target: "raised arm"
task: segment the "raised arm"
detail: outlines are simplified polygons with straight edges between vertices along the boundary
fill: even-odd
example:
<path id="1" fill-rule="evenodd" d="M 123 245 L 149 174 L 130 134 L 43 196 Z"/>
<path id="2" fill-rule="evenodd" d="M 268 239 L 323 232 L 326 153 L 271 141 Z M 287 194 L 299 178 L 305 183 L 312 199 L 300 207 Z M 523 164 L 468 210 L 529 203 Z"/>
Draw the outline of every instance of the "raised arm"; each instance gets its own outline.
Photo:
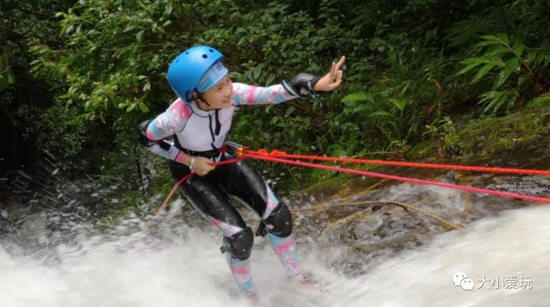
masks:
<path id="1" fill-rule="evenodd" d="M 284 81 L 280 84 L 267 87 L 252 86 L 240 83 L 234 83 L 233 94 L 233 105 L 258 104 L 275 104 L 284 102 L 288 100 L 300 97 L 305 97 L 309 95 L 320 103 L 322 103 L 321 98 L 317 95 L 316 91 L 331 91 L 339 87 L 342 81 L 343 73 L 341 69 L 345 61 L 345 57 L 342 57 L 338 63 L 333 62 L 329 73 L 322 77 L 320 77 L 306 73 L 301 73 L 289 81 Z"/>
<path id="2" fill-rule="evenodd" d="M 267 104 L 276 104 L 284 102 L 288 100 L 300 97 L 298 93 L 294 92 L 290 92 L 281 84 L 265 87 L 253 86 L 240 83 L 233 83 L 233 105 L 239 106 L 240 105 Z"/>

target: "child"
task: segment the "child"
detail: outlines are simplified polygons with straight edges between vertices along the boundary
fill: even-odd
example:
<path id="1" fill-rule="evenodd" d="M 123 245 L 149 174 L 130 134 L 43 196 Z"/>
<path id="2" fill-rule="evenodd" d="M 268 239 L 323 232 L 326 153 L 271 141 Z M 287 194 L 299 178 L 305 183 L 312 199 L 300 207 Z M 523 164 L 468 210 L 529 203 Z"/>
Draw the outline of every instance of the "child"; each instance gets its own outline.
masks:
<path id="1" fill-rule="evenodd" d="M 173 61 L 168 70 L 168 82 L 179 97 L 166 111 L 155 118 L 140 124 L 139 142 L 149 150 L 168 159 L 170 171 L 177 182 L 192 171 L 200 176 L 193 176 L 179 187 L 182 194 L 203 216 L 220 229 L 224 237 L 224 250 L 231 271 L 242 293 L 249 297 L 257 297 L 250 270 L 250 257 L 254 236 L 252 229 L 246 225 L 240 214 L 228 201 L 228 195 L 238 198 L 261 217 L 264 231 L 285 269 L 289 279 L 307 285 L 309 281 L 304 277 L 292 234 L 291 213 L 287 206 L 278 200 L 260 175 L 245 161 L 215 167 L 211 163 L 226 160 L 230 157 L 223 149 L 227 134 L 231 127 L 233 114 L 236 106 L 244 105 L 280 103 L 318 91 L 331 91 L 342 83 L 342 67 L 345 57 L 333 64 L 330 72 L 321 78 L 308 74 L 300 74 L 290 81 L 268 87 L 258 87 L 232 82 L 223 63 L 223 55 L 213 47 L 197 46 L 183 52 Z M 175 135 L 173 145 L 163 139 Z"/>

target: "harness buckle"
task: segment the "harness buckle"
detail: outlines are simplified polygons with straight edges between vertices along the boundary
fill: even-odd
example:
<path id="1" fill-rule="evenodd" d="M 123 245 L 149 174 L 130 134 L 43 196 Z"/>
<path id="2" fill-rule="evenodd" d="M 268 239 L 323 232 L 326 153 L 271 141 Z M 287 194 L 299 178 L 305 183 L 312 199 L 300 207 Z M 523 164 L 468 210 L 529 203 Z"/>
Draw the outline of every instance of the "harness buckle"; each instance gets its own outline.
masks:
<path id="1" fill-rule="evenodd" d="M 224 145 L 228 147 L 228 153 L 232 155 L 234 155 L 238 158 L 242 158 L 244 151 L 246 147 L 237 143 L 230 141 L 225 141 Z"/>

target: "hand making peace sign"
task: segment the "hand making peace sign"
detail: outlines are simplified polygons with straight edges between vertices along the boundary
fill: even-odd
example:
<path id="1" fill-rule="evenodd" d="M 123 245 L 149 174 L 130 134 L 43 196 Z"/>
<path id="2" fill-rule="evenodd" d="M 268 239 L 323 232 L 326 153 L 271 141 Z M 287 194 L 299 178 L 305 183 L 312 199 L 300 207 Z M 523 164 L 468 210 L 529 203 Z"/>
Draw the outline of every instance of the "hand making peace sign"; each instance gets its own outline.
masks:
<path id="1" fill-rule="evenodd" d="M 338 63 L 332 63 L 331 71 L 316 82 L 313 88 L 314 91 L 331 91 L 339 87 L 342 81 L 343 72 L 344 71 L 340 70 L 345 61 L 345 56 L 342 56 Z"/>

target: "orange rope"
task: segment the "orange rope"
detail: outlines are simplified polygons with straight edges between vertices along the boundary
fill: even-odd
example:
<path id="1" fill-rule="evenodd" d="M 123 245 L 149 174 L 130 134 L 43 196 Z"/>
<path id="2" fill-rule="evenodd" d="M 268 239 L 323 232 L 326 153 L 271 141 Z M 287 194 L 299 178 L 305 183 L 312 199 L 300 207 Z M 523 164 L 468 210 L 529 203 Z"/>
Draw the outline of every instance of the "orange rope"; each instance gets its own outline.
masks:
<path id="1" fill-rule="evenodd" d="M 157 218 L 160 213 L 166 206 L 168 202 L 173 195 L 176 190 L 179 186 L 181 184 L 186 181 L 194 175 L 195 175 L 195 173 L 191 173 L 179 180 L 173 187 L 169 194 L 164 201 L 155 214 L 147 223 L 147 225 L 148 229 Z M 212 163 L 209 165 L 213 165 L 217 166 L 226 164 L 235 163 L 242 161 L 245 158 L 237 158 L 216 163 Z"/>
<path id="2" fill-rule="evenodd" d="M 550 171 L 544 170 L 521 169 L 489 167 L 469 166 L 442 164 L 417 163 L 411 162 L 388 161 L 365 159 L 344 158 L 326 157 L 289 154 L 285 152 L 276 150 L 269 152 L 264 149 L 256 151 L 250 150 L 245 150 L 245 153 L 261 156 L 289 159 L 314 160 L 319 161 L 344 162 L 360 164 L 370 164 L 396 166 L 441 169 L 451 170 L 498 173 L 520 174 L 531 175 L 550 175 Z"/>
<path id="3" fill-rule="evenodd" d="M 323 169 L 332 171 L 348 173 L 366 176 L 419 184 L 436 186 L 455 189 L 472 192 L 483 193 L 491 195 L 535 201 L 539 202 L 550 203 L 550 198 L 538 197 L 520 194 L 504 192 L 458 185 L 432 181 L 428 180 L 424 180 L 385 174 L 358 170 L 341 167 L 330 166 L 319 164 L 308 163 L 299 161 L 250 154 L 244 152 L 243 157 L 269 161 L 307 167 Z"/>

